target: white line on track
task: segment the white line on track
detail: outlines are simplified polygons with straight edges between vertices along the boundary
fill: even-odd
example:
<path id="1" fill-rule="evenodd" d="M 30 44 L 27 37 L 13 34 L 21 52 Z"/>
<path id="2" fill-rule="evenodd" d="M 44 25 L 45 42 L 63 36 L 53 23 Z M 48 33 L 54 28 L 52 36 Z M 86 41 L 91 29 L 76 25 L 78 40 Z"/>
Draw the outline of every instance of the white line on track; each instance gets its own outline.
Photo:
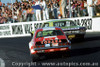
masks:
<path id="1" fill-rule="evenodd" d="M 5 67 L 5 63 L 3 59 L 0 58 L 0 67 Z"/>

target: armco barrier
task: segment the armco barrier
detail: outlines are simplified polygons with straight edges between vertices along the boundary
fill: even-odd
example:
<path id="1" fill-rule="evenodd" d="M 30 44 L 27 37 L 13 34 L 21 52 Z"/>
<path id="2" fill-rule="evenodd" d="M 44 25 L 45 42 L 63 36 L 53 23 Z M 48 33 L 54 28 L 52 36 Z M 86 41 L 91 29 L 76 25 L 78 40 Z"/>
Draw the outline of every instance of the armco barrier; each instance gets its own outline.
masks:
<path id="1" fill-rule="evenodd" d="M 51 21 L 52 20 L 46 20 L 48 21 L 39 21 L 25 22 L 14 23 L 8 24 L 0 24 L 0 38 L 16 37 L 28 36 L 30 36 L 30 31 L 34 30 L 38 28 L 42 28 L 41 27 L 44 22 Z M 64 20 L 71 20 L 75 21 L 77 25 L 81 26 L 85 26 L 87 28 L 87 32 L 93 32 L 98 31 L 96 32 L 100 31 L 100 18 L 98 18 L 84 17 L 78 18 L 80 17 L 76 18 L 72 18 L 64 19 L 58 19 L 54 20 L 53 18 L 52 21 L 61 20 L 63 21 Z"/>

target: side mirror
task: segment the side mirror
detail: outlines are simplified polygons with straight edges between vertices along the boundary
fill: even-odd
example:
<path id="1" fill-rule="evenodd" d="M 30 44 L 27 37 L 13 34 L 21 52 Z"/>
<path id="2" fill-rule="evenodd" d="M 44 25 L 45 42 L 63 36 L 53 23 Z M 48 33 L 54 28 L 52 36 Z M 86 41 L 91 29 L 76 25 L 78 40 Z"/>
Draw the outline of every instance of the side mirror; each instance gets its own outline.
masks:
<path id="1" fill-rule="evenodd" d="M 71 41 L 69 40 L 68 41 L 71 45 Z"/>
<path id="2" fill-rule="evenodd" d="M 31 33 L 30 31 L 31 37 L 32 38 L 34 34 L 34 31 L 32 31 Z"/>
<path id="3" fill-rule="evenodd" d="M 35 31 L 30 32 L 33 34 L 34 34 Z"/>

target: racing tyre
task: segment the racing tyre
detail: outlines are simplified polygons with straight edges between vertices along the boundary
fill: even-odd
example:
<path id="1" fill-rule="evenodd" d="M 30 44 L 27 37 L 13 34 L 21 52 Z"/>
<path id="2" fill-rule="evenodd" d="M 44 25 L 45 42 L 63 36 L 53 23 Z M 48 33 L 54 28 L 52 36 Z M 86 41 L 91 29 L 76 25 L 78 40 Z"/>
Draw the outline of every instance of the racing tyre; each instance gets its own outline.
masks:
<path id="1" fill-rule="evenodd" d="M 69 51 L 66 51 L 67 57 L 71 57 L 71 50 L 67 50 Z"/>
<path id="2" fill-rule="evenodd" d="M 33 62 L 38 61 L 40 60 L 39 55 L 35 54 L 30 56 L 32 57 L 31 58 Z"/>
<path id="3" fill-rule="evenodd" d="M 80 41 L 84 41 L 84 35 L 82 35 L 80 39 Z"/>
<path id="4" fill-rule="evenodd" d="M 71 54 L 70 50 L 66 51 L 62 54 L 62 57 L 70 57 L 71 55 Z"/>

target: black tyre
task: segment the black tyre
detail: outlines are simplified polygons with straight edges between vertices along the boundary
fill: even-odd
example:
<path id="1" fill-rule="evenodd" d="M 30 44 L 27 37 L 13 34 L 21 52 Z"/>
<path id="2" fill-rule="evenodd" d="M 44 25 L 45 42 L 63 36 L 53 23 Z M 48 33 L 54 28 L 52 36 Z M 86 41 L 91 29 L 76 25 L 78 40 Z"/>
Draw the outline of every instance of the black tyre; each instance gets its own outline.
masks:
<path id="1" fill-rule="evenodd" d="M 84 36 L 83 34 L 80 38 L 80 41 L 84 41 Z"/>
<path id="2" fill-rule="evenodd" d="M 66 51 L 67 57 L 71 57 L 71 50 L 67 50 L 69 51 Z"/>
<path id="3" fill-rule="evenodd" d="M 34 54 L 30 56 L 32 57 L 31 58 L 33 62 L 35 61 L 39 61 L 40 60 L 39 55 L 35 54 Z"/>
<path id="4" fill-rule="evenodd" d="M 62 54 L 62 57 L 70 57 L 71 55 L 71 54 L 70 50 L 66 51 Z"/>

